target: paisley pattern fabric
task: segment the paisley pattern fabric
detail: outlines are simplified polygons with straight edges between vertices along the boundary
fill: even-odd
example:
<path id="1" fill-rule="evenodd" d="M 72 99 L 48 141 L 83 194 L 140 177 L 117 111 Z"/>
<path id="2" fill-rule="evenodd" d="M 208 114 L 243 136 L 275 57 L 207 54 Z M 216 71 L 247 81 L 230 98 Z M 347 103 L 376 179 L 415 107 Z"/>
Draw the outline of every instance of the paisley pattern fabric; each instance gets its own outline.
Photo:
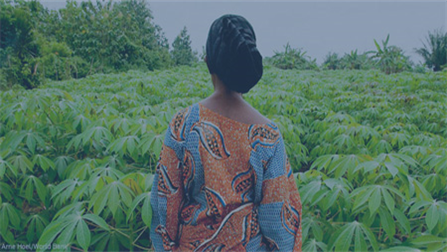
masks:
<path id="1" fill-rule="evenodd" d="M 151 203 L 153 211 L 150 235 L 155 251 L 301 251 L 302 241 L 301 232 L 301 201 L 285 150 L 283 138 L 276 124 L 272 122 L 265 124 L 247 124 L 232 120 L 208 109 L 199 102 L 178 112 L 170 122 L 157 166 L 151 194 Z"/>
<path id="2" fill-rule="evenodd" d="M 217 159 L 224 159 L 229 157 L 230 153 L 226 150 L 224 141 L 222 133 L 219 128 L 212 123 L 204 121 L 206 122 L 200 122 L 196 123 L 193 129 L 199 134 L 201 141 L 203 147 L 208 151 L 210 155 Z"/>

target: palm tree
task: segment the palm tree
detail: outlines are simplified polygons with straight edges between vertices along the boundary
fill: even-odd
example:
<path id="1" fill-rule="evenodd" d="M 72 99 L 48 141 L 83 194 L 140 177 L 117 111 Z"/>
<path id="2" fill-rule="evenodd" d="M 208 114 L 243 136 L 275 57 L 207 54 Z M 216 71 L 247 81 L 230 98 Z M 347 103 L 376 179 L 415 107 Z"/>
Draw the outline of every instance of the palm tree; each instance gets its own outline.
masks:
<path id="1" fill-rule="evenodd" d="M 427 44 L 423 43 L 424 47 L 423 48 L 415 49 L 416 52 L 424 58 L 426 64 L 429 68 L 433 68 L 433 71 L 438 71 L 442 70 L 442 66 L 447 65 L 447 33 L 444 33 L 439 30 L 435 30 L 433 33 L 429 32 L 427 39 L 426 37 Z"/>

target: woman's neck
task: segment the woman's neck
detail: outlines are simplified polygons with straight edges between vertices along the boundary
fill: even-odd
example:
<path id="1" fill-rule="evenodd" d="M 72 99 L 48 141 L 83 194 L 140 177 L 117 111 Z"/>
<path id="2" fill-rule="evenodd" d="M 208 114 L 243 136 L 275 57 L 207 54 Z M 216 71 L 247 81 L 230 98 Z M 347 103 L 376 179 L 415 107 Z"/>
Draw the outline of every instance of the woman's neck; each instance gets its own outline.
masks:
<path id="1" fill-rule="evenodd" d="M 214 74 L 212 76 L 212 80 L 214 88 L 214 93 L 208 98 L 213 99 L 227 101 L 232 102 L 239 101 L 243 101 L 242 93 L 239 93 L 231 90 L 227 88 L 223 82 Z"/>

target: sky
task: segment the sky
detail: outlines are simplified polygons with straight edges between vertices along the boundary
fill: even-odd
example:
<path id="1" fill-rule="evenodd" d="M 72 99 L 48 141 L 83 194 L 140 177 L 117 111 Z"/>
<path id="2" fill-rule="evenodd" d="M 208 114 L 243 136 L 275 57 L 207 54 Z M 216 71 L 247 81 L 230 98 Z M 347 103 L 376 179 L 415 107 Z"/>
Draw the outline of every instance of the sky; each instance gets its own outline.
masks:
<path id="1" fill-rule="evenodd" d="M 236 14 L 245 17 L 253 26 L 257 40 L 257 47 L 263 56 L 273 56 L 276 51 L 282 51 L 288 42 L 292 47 L 306 51 L 307 55 L 321 64 L 328 53 L 333 51 L 341 56 L 356 49 L 361 53 L 375 49 L 374 38 L 381 45 L 381 41 L 385 40 L 389 33 L 390 37 L 388 45 L 394 45 L 403 49 L 405 54 L 415 63 L 422 62 L 422 58 L 413 49 L 422 47 L 429 32 L 439 28 L 446 33 L 447 25 L 447 0 L 417 1 L 413 0 L 401 1 L 370 1 L 364 0 L 350 1 L 330 0 L 322 1 L 316 0 L 312 1 L 284 0 L 280 1 L 264 0 L 227 1 L 207 0 L 188 1 L 184 0 L 147 0 L 154 17 L 153 22 L 161 26 L 166 37 L 171 45 L 175 38 L 186 25 L 190 37 L 192 48 L 200 54 L 205 44 L 210 26 L 214 20 L 225 14 Z M 65 6 L 65 0 L 41 0 L 44 6 L 55 9 Z"/>

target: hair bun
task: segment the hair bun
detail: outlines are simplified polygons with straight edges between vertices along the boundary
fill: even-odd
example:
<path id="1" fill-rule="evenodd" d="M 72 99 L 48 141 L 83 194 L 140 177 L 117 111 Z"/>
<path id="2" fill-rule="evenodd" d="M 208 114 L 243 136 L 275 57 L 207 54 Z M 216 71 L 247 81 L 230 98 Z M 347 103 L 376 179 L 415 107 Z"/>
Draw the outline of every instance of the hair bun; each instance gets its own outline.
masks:
<path id="1" fill-rule="evenodd" d="M 252 27 L 243 17 L 234 15 L 224 15 L 212 24 L 208 38 L 207 45 L 207 59 L 210 73 L 216 73 L 218 76 L 231 90 L 242 93 L 247 93 L 259 81 L 263 74 L 262 57 L 256 46 L 256 38 Z"/>

